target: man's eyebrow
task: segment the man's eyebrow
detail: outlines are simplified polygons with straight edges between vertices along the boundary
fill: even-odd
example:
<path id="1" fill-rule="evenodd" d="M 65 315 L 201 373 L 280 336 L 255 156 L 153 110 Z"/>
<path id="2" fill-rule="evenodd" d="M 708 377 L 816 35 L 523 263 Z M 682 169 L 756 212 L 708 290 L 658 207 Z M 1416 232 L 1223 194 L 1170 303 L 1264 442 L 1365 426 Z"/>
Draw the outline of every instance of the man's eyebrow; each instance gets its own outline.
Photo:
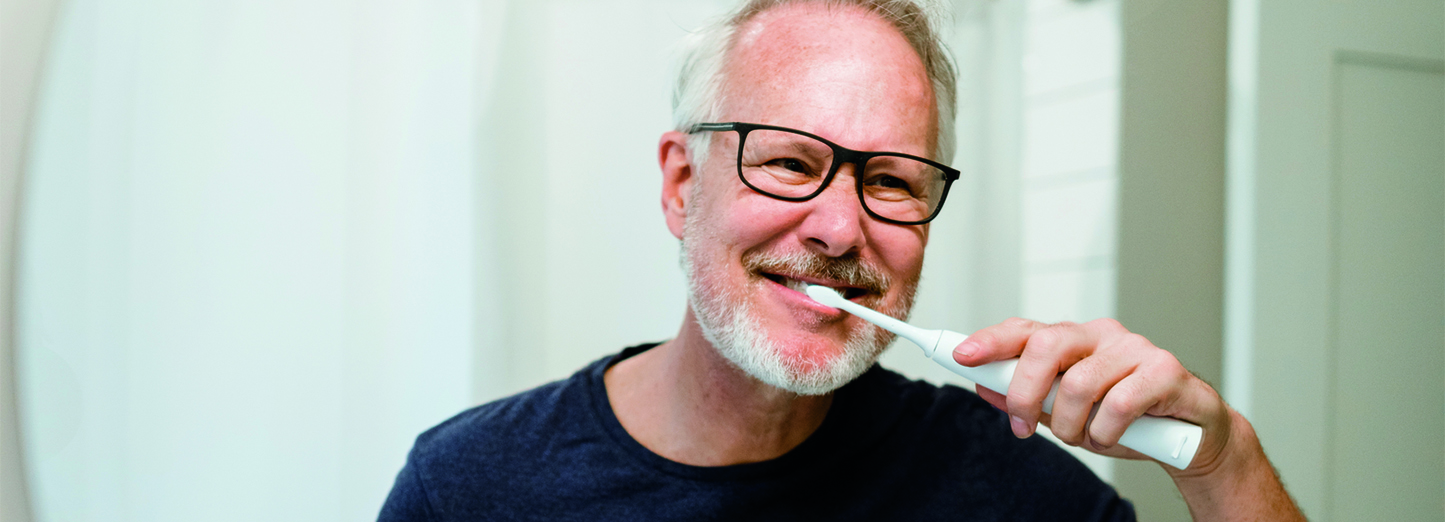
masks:
<path id="1" fill-rule="evenodd" d="M 828 148 L 825 144 L 816 140 L 812 140 L 794 139 L 791 144 L 792 148 L 802 152 L 814 152 L 821 148 Z M 830 147 L 828 152 L 832 152 Z M 813 146 L 814 142 L 817 146 Z"/>
<path id="2" fill-rule="evenodd" d="M 826 153 L 831 153 L 832 149 L 827 144 L 817 140 L 800 135 L 792 137 L 784 143 L 785 148 L 800 152 L 818 152 L 819 150 L 826 149 Z"/>

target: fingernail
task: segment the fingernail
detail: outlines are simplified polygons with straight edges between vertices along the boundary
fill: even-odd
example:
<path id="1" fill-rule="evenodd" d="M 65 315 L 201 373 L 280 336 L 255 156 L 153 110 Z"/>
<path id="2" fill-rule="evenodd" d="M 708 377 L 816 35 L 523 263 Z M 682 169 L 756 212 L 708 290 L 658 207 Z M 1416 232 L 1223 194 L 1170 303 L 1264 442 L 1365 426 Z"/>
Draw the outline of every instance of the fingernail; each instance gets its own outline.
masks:
<path id="1" fill-rule="evenodd" d="M 1106 448 L 1097 442 L 1092 439 L 1088 439 L 1088 443 L 1091 448 L 1096 451 L 1104 451 Z"/>
<path id="2" fill-rule="evenodd" d="M 966 340 L 955 348 L 954 352 L 959 355 L 966 357 L 970 357 L 979 351 L 979 344 L 971 340 Z"/>
<path id="3" fill-rule="evenodd" d="M 1021 438 L 1026 438 L 1030 435 L 1028 427 L 1024 420 L 1017 416 L 1010 416 L 1010 421 L 1012 430 L 1016 437 Z"/>

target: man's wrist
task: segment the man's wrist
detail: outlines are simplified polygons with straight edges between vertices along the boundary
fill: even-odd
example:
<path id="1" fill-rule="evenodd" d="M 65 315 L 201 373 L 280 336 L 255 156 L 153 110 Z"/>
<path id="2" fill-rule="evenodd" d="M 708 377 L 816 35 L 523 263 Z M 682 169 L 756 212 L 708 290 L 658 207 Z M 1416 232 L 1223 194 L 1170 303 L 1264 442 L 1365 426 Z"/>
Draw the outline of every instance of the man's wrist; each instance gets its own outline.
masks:
<path id="1" fill-rule="evenodd" d="M 1188 469 L 1182 470 L 1166 466 L 1166 470 L 1173 479 L 1182 486 L 1186 483 L 1197 483 L 1202 484 L 1218 480 L 1227 480 L 1257 466 L 1261 462 L 1268 468 L 1268 462 L 1251 424 L 1241 414 L 1228 407 L 1229 421 L 1226 425 L 1227 439 L 1221 451 L 1211 459 L 1191 465 Z"/>
<path id="2" fill-rule="evenodd" d="M 1244 417 L 1230 408 L 1229 439 L 1217 458 L 1185 470 L 1166 467 L 1187 503 L 1195 520 L 1261 519 L 1268 520 L 1304 520 L 1303 515 L 1285 490 L 1277 473 L 1268 460 L 1252 426 Z"/>

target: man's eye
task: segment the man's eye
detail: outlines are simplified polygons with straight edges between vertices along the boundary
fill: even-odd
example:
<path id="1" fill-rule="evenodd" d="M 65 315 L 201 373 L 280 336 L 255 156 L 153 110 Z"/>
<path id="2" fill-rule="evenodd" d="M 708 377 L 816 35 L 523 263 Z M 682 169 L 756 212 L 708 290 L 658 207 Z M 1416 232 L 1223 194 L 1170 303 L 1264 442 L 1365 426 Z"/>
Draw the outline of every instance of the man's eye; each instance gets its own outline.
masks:
<path id="1" fill-rule="evenodd" d="M 770 161 L 766 164 L 782 168 L 790 171 L 807 174 L 811 169 L 803 162 L 793 158 L 781 158 Z"/>
<path id="2" fill-rule="evenodd" d="M 905 180 L 892 176 L 884 176 L 879 177 L 872 181 L 871 185 L 886 189 L 900 190 L 906 192 L 911 192 L 911 186 Z"/>

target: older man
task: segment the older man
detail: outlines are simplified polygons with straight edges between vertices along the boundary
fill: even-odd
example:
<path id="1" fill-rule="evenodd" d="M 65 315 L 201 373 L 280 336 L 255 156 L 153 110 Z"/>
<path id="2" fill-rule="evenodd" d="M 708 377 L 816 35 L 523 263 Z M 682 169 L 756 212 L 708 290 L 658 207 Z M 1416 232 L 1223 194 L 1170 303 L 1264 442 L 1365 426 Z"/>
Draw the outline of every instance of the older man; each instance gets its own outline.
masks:
<path id="1" fill-rule="evenodd" d="M 1143 414 L 1177 417 L 1205 427 L 1205 440 L 1189 471 L 1169 470 L 1198 519 L 1299 517 L 1246 422 L 1170 355 L 1112 321 L 1051 325 L 1016 319 L 978 332 L 955 350 L 955 359 L 965 365 L 1022 357 L 1009 390 L 971 392 L 910 381 L 872 364 L 891 337 L 859 319 L 813 301 L 798 291 L 803 282 L 838 287 L 848 299 L 905 318 L 918 280 L 929 228 L 958 172 L 945 166 L 952 149 L 953 71 L 923 10 L 905 1 L 772 1 L 753 1 L 723 22 L 701 32 L 683 69 L 674 105 L 678 127 L 659 141 L 663 212 L 669 228 L 682 242 L 689 298 L 682 328 L 672 341 L 630 348 L 585 367 L 571 378 L 465 412 L 420 436 L 382 512 L 382 520 L 601 519 L 1132 520 L 1132 507 L 1067 453 L 1032 433 L 1044 421 L 1063 440 L 1113 457 L 1144 458 L 1116 444 L 1125 426 Z M 1052 416 L 1041 414 L 1041 402 L 1058 373 L 1064 375 Z"/>

